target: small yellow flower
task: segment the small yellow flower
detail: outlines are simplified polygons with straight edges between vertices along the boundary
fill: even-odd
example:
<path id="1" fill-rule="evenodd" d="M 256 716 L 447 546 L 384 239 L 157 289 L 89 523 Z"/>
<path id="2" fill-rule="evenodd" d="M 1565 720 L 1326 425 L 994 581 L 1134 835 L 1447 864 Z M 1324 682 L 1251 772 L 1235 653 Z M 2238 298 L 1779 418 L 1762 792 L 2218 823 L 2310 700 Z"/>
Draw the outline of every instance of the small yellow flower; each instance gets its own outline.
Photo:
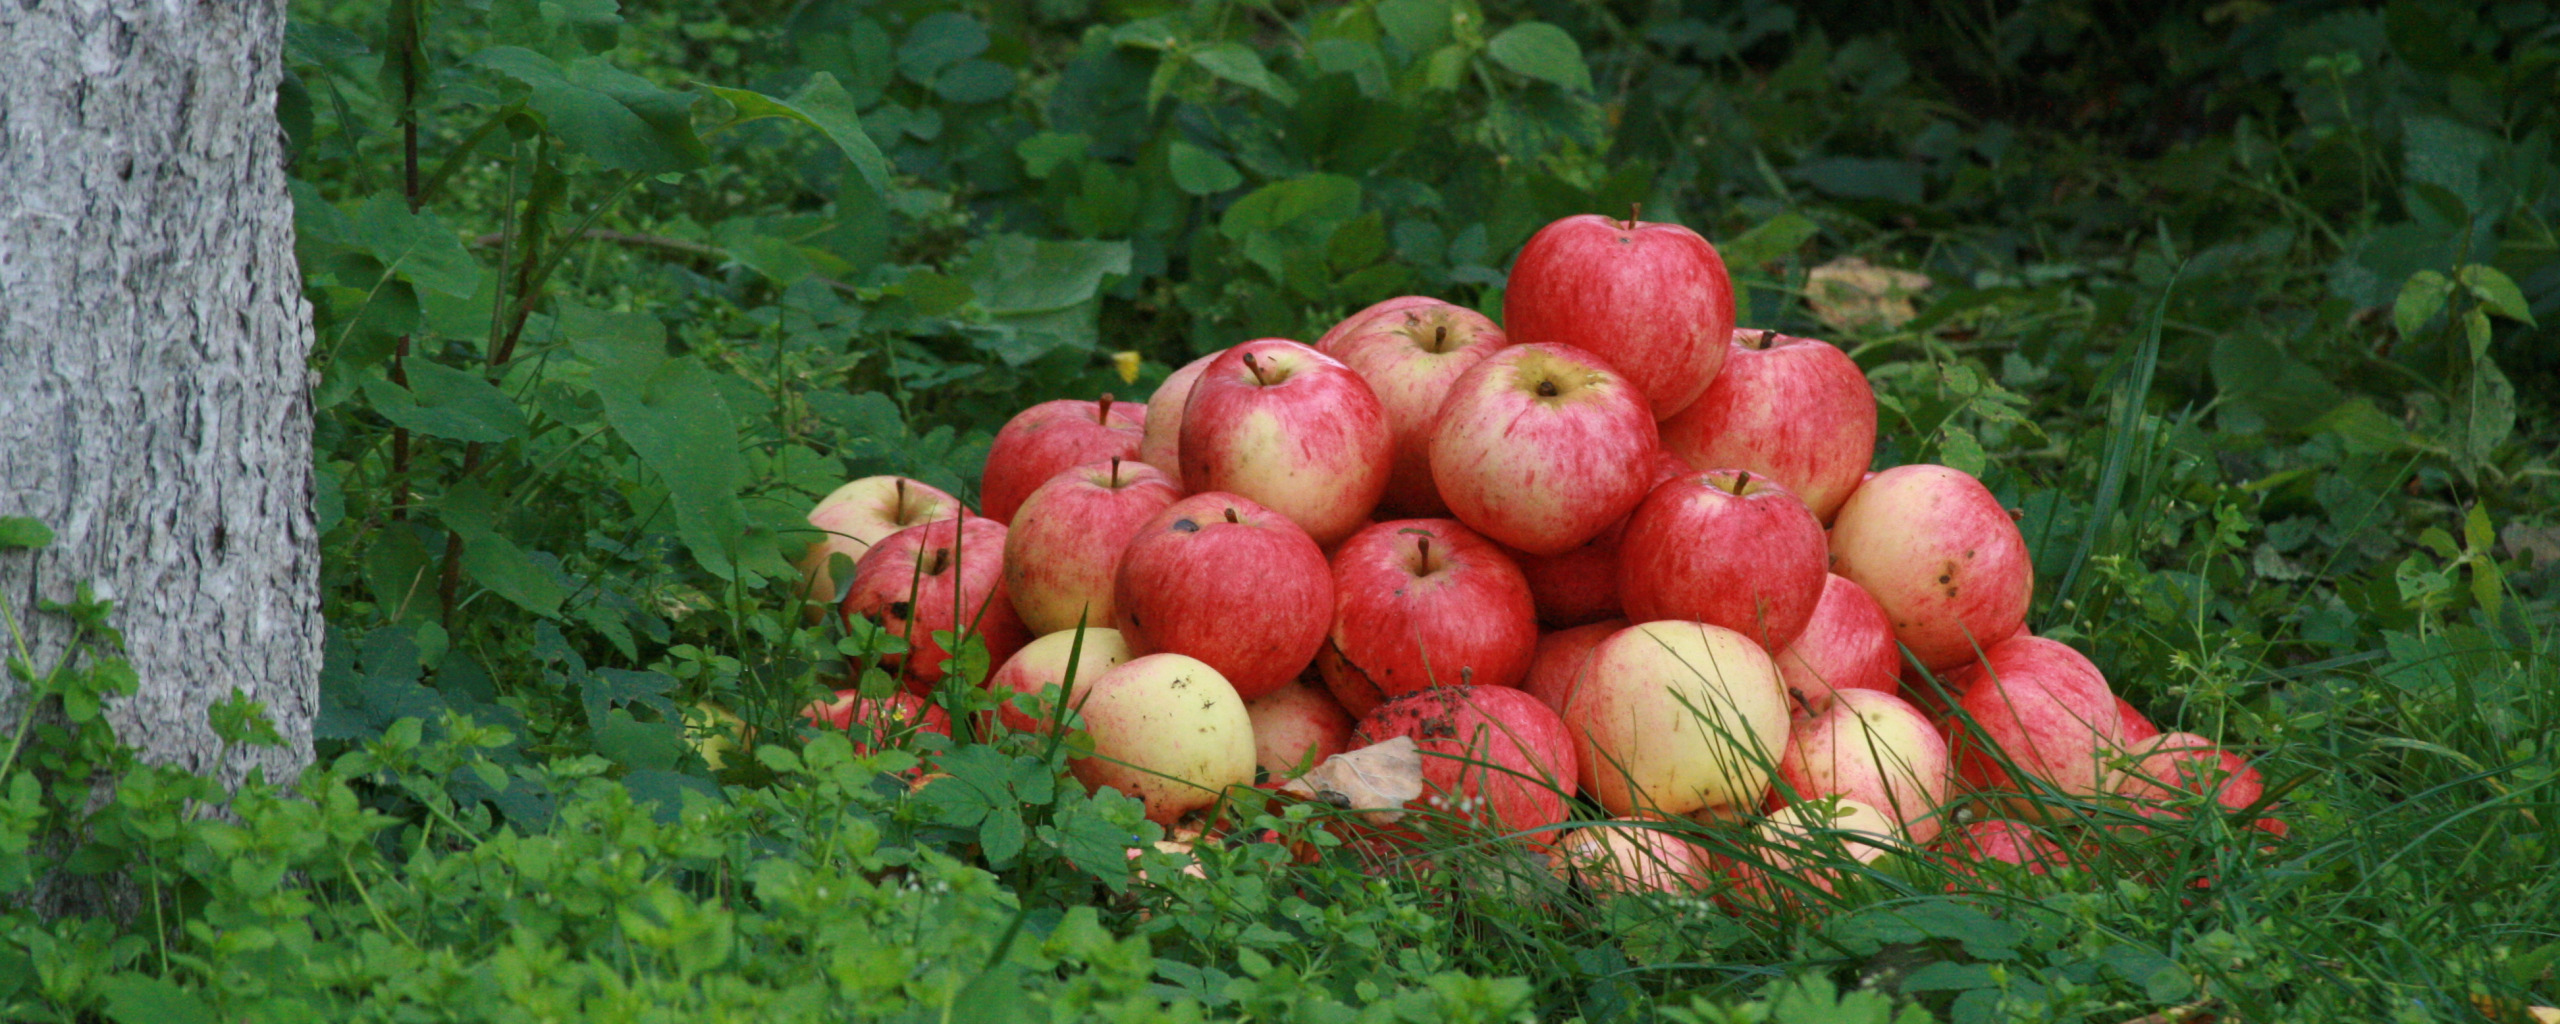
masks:
<path id="1" fill-rule="evenodd" d="M 1112 362 L 1116 371 L 1124 382 L 1134 384 L 1139 375 L 1141 366 L 1141 354 L 1133 350 L 1116 351 L 1112 356 Z"/>

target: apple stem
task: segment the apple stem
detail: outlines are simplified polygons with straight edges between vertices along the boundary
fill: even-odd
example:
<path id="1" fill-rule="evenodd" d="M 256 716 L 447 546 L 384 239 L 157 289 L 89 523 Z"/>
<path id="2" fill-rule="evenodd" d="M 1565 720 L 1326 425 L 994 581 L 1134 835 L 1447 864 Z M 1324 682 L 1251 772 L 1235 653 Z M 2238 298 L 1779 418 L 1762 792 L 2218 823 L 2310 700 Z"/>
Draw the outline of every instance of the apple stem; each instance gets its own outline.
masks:
<path id="1" fill-rule="evenodd" d="M 1641 213 L 1641 202 L 1635 202 L 1630 204 L 1630 214 L 1622 224 L 1623 230 L 1633 231 L 1638 225 Z"/>
<path id="2" fill-rule="evenodd" d="M 1255 354 L 1249 352 L 1242 355 L 1242 360 L 1244 364 L 1253 375 L 1259 385 L 1267 386 L 1268 382 L 1264 377 Z"/>
<path id="3" fill-rule="evenodd" d="M 1116 397 L 1109 393 L 1103 393 L 1097 402 L 1098 408 L 1097 422 L 1107 424 L 1110 411 Z"/>
<path id="4" fill-rule="evenodd" d="M 1535 387 L 1535 393 L 1540 397 L 1555 397 L 1559 395 L 1560 391 L 1555 383 L 1551 380 L 1541 380 Z"/>
<path id="5" fill-rule="evenodd" d="M 1228 507 L 1224 509 L 1224 517 L 1230 523 L 1239 525 L 1241 521 L 1238 512 L 1232 507 Z"/>
<path id="6" fill-rule="evenodd" d="M 1118 475 L 1122 461 L 1121 457 L 1113 457 L 1110 461 L 1110 486 L 1115 489 L 1120 485 Z"/>
<path id="7" fill-rule="evenodd" d="M 924 570 L 925 575 L 938 575 L 944 572 L 948 566 L 951 552 L 949 548 L 937 548 L 933 550 L 931 562 Z"/>
<path id="8" fill-rule="evenodd" d="M 1731 493 L 1738 495 L 1742 494 L 1751 481 L 1751 474 L 1747 469 L 1738 472 L 1730 488 Z"/>
<path id="9" fill-rule="evenodd" d="M 1764 329 L 1757 333 L 1749 347 L 1755 350 L 1765 350 L 1770 347 L 1775 336 L 1774 330 Z"/>
<path id="10" fill-rule="evenodd" d="M 1420 563 L 1425 574 L 1430 571 L 1430 561 L 1431 555 L 1430 540 L 1428 536 L 1418 538 L 1417 543 Z"/>
<path id="11" fill-rule="evenodd" d="M 1448 327 L 1444 324 L 1435 328 L 1432 344 L 1429 350 L 1435 353 L 1446 352 Z"/>

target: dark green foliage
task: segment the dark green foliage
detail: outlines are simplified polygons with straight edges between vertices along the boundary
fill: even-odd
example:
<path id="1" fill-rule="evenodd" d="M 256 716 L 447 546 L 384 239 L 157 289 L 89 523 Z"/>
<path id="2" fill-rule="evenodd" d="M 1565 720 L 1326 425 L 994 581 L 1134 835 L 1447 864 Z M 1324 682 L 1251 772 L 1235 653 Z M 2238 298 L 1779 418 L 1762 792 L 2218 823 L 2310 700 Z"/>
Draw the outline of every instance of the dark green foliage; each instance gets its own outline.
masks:
<path id="1" fill-rule="evenodd" d="M 99 723 L 99 705 L 127 684 L 103 603 L 65 607 L 90 640 L 53 667 L 9 660 L 37 696 L 0 762 L 0 896 L 47 869 L 125 873 L 149 898 L 131 919 L 0 923 L 0 1017 L 53 1020 L 710 1018 L 1032 1020 L 2122 1021 L 2201 1002 L 2234 1019 L 2459 1019 L 2475 997 L 2560 1004 L 2551 788 L 2560 708 L 2555 315 L 2560 315 L 2560 25 L 2542 5 L 1709 3 L 814 0 L 796 4 L 297 2 L 280 99 L 316 337 L 318 502 L 330 620 L 316 768 L 289 793 L 252 785 L 225 820 L 188 812 L 210 783 L 134 764 Z M 1471 838 L 1380 870 L 1298 805 L 1196 852 L 1209 880 L 1187 878 L 1130 800 L 1063 781 L 1059 741 L 975 734 L 992 701 L 963 676 L 936 691 L 959 736 L 821 735 L 799 710 L 838 686 L 885 696 L 893 682 L 844 667 L 904 644 L 860 623 L 805 625 L 794 589 L 810 504 L 848 478 L 897 472 L 971 498 L 989 437 L 1012 412 L 1046 398 L 1143 394 L 1193 356 L 1260 335 L 1310 338 L 1348 311 L 1400 293 L 1434 294 L 1497 314 L 1511 255 L 1551 218 L 1636 207 L 1716 240 L 1734 272 L 1746 324 L 1833 339 L 1869 370 L 1883 409 L 1878 465 L 1936 460 L 1979 473 L 2019 513 L 2041 573 L 2033 627 L 2082 649 L 2152 718 L 2250 751 L 2294 834 L 2277 843 L 2210 814 L 2130 832 L 2120 811 L 2087 806 L 2087 869 L 1983 892 L 1916 857 L 1844 874 L 1839 894 L 1736 915 L 1699 900 L 1598 897 L 1513 844 Z M 1810 271 L 1845 256 L 1928 275 L 1908 322 L 1824 323 Z M 271 741 L 263 710 L 234 701 L 217 713 L 232 742 Z M 0 520 L 0 550 L 49 543 L 41 524 Z M 76 779 L 122 777 L 102 807 Z"/>

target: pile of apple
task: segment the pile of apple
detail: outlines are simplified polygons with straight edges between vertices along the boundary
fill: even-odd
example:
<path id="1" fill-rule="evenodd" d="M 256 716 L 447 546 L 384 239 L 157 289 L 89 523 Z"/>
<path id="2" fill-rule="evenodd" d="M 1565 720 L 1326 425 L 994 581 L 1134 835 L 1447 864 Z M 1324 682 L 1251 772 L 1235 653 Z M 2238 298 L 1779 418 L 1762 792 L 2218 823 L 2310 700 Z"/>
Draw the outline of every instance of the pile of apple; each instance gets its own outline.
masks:
<path id="1" fill-rule="evenodd" d="M 1201 358 L 1173 372 L 1146 404 L 1060 400 L 1023 410 L 993 440 L 975 515 L 949 494 L 905 478 L 849 482 L 811 512 L 810 593 L 833 601 L 832 555 L 854 560 L 839 610 L 907 639 L 907 651 L 879 660 L 906 690 L 872 703 L 847 690 L 812 717 L 922 723 L 949 658 L 936 634 L 975 634 L 991 652 L 1006 728 L 1045 729 L 1062 682 L 1091 739 L 1072 769 L 1088 787 L 1116 786 L 1167 825 L 1237 787 L 1290 776 L 1346 750 L 1407 736 L 1424 752 L 1425 806 L 1543 847 L 1607 885 L 1687 886 L 1753 877 L 1817 834 L 1865 859 L 1898 848 L 2032 865 L 2063 857 L 2035 828 L 2057 798 L 2171 816 L 2258 803 L 2257 773 L 2202 736 L 2157 733 L 2078 651 L 2025 630 L 2034 573 L 2016 520 L 1974 476 L 1936 464 L 1870 471 L 1878 408 L 1860 367 L 1827 342 L 1735 327 L 1731 282 L 1715 248 L 1685 227 L 1583 215 L 1548 224 L 1519 253 L 1503 303 L 1504 324 L 1438 299 L 1401 296 L 1359 311 L 1310 344 L 1261 338 Z M 1776 856 L 1755 869 L 1717 862 L 1657 823 L 1673 816 L 1755 830 Z M 1576 792 L 1623 821 L 1561 831 Z M 1952 825 L 1959 795 L 2010 814 Z"/>

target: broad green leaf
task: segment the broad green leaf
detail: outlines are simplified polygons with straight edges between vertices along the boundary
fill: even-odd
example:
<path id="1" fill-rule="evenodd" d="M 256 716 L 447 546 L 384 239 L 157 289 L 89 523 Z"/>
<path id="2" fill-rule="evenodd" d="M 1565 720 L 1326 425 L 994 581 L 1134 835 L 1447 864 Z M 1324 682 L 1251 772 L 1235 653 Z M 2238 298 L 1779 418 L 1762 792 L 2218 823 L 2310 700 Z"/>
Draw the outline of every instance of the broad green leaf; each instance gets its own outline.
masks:
<path id="1" fill-rule="evenodd" d="M 2457 394 L 2453 408 L 2459 453 L 2466 465 L 2474 467 L 2486 465 L 2498 446 L 2513 432 L 2516 421 L 2516 395 L 2512 384 L 2495 363 L 2484 356 L 2475 360 L 2471 377 Z"/>
<path id="2" fill-rule="evenodd" d="M 362 384 L 376 411 L 395 424 L 422 434 L 470 442 L 496 443 L 521 438 L 527 429 L 527 420 L 515 401 L 478 374 L 422 359 L 410 359 L 405 365 L 409 383 L 406 390 L 383 377 L 367 377 Z"/>
<path id="3" fill-rule="evenodd" d="M 707 162 L 707 149 L 694 132 L 691 119 L 692 97 L 662 88 L 594 58 L 580 58 L 563 65 L 549 57 L 518 46 L 494 46 L 473 55 L 466 63 L 485 67 L 520 82 L 531 90 L 531 106 L 568 146 L 613 169 L 649 174 L 689 170 Z"/>
<path id="4" fill-rule="evenodd" d="M 2490 157 L 2497 143 L 2495 138 L 2473 127 L 2435 115 L 2411 115 L 2403 117 L 2404 171 L 2410 183 L 2440 187 L 2467 207 L 2465 215 L 2457 218 L 2467 220 L 2467 214 L 2486 209 L 2489 198 L 2481 180 L 2481 165 Z"/>
<path id="5" fill-rule="evenodd" d="M 1488 45 L 1488 52 L 1495 61 L 1511 71 L 1573 90 L 1587 92 L 1592 89 L 1592 83 L 1579 46 L 1565 31 L 1552 24 L 1532 21 L 1515 24 L 1495 36 Z"/>
<path id="6" fill-rule="evenodd" d="M 1243 179 L 1241 173 L 1225 160 L 1206 150 L 1186 142 L 1175 141 L 1168 148 L 1168 164 L 1173 180 L 1183 191 L 1195 195 L 1209 195 L 1227 191 L 1240 185 Z"/>
<path id="7" fill-rule="evenodd" d="M 1278 277 L 1291 254 L 1312 252 L 1329 240 L 1334 230 L 1360 213 L 1361 189 L 1359 182 L 1339 175 L 1317 174 L 1266 184 L 1234 202 L 1221 218 L 1220 233 L 1240 244 L 1248 258 Z"/>
<path id="8" fill-rule="evenodd" d="M 2400 422 L 2377 408 L 2369 398 L 2355 398 L 2322 415 L 2307 426 L 2307 432 L 2334 434 L 2342 440 L 2350 454 L 2374 454 L 2399 450 L 2409 442 L 2409 432 Z"/>
<path id="9" fill-rule="evenodd" d="M 1025 172 L 1033 178 L 1047 179 L 1061 167 L 1083 159 L 1091 149 L 1092 137 L 1082 133 L 1040 132 L 1024 139 L 1015 145 L 1015 152 L 1024 162 Z"/>
<path id="10" fill-rule="evenodd" d="M 1940 447 L 1940 461 L 1948 466 L 1978 477 L 1987 469 L 1988 457 L 1980 442 L 1969 429 L 1951 424 L 1944 427 Z"/>
<path id="11" fill-rule="evenodd" d="M 462 569 L 477 583 L 510 602 L 539 615 L 556 618 L 568 592 L 545 567 L 537 563 L 510 539 L 502 534 L 492 532 L 466 538 L 462 553 Z"/>
<path id="12" fill-rule="evenodd" d="M 934 80 L 933 87 L 936 96 L 953 105 L 967 105 L 991 102 L 1011 94 L 1017 81 L 1016 71 L 1008 65 L 983 59 L 969 59 L 946 69 Z"/>
<path id="13" fill-rule="evenodd" d="M 404 200 L 389 192 L 378 192 L 359 202 L 347 216 L 346 231 L 392 272 L 421 287 L 456 296 L 469 297 L 478 289 L 483 269 L 464 247 L 459 233 L 432 212 L 410 213 Z"/>
<path id="14" fill-rule="evenodd" d="M 1423 53 L 1448 42 L 1452 12 L 1450 0 L 1381 0 L 1376 9 L 1376 15 L 1388 36 L 1411 53 Z"/>
<path id="15" fill-rule="evenodd" d="M 2454 284 L 2442 274 L 2433 270 L 2424 270 L 2410 276 L 2402 287 L 2393 305 L 2394 326 L 2403 337 L 2414 337 L 2430 319 L 2443 310 Z"/>
<path id="16" fill-rule="evenodd" d="M 2530 325 L 2534 324 L 2529 305 L 2516 284 L 2507 274 L 2495 267 L 2483 264 L 2469 264 L 2457 270 L 2457 279 L 2465 289 L 2496 314 Z"/>
<path id="17" fill-rule="evenodd" d="M 955 12 L 944 12 L 929 16 L 916 23 L 898 49 L 898 68 L 910 80 L 921 85 L 931 85 L 940 71 L 967 59 L 977 57 L 988 49 L 991 42 L 985 27 L 975 17 Z"/>
<path id="18" fill-rule="evenodd" d="M 1333 38 L 1315 41 L 1310 51 L 1319 69 L 1329 74 L 1346 73 L 1352 75 L 1363 96 L 1377 98 L 1385 94 L 1390 84 L 1385 57 L 1376 44 L 1365 40 Z"/>
<path id="19" fill-rule="evenodd" d="M 787 99 L 777 99 L 750 90 L 708 86 L 704 90 L 730 103 L 738 115 L 733 124 L 768 118 L 783 118 L 797 121 L 818 130 L 835 144 L 875 192 L 885 191 L 891 182 L 887 160 L 863 127 L 853 99 L 831 73 L 819 72 Z"/>
<path id="20" fill-rule="evenodd" d="M 166 979 L 133 973 L 122 973 L 109 978 L 102 987 L 106 997 L 105 1016 L 118 1024 L 215 1024 L 218 1018 L 213 1009 L 194 993 Z"/>
<path id="21" fill-rule="evenodd" d="M 1911 161 L 1849 157 L 1822 157 L 1801 162 L 1789 171 L 1789 176 L 1806 183 L 1823 192 L 1840 198 L 1884 200 L 1909 204 L 1920 204 L 1924 195 L 1924 185 L 1919 167 Z"/>
<path id="22" fill-rule="evenodd" d="M 747 523 L 736 494 L 744 472 L 736 424 L 723 395 L 717 375 L 691 358 L 669 358 L 664 351 L 663 326 L 647 314 L 602 313 L 570 307 L 560 317 L 575 352 L 594 366 L 592 381 L 605 409 L 606 420 L 666 487 L 682 540 L 704 567 L 722 579 L 736 578 Z"/>
<path id="23" fill-rule="evenodd" d="M 965 276 L 996 333 L 987 346 L 1009 364 L 1022 365 L 1060 347 L 1091 348 L 1098 338 L 1098 296 L 1106 281 L 1129 274 L 1131 250 L 1128 242 L 1087 240 L 1055 241 L 1001 234 L 982 243 Z"/>
<path id="24" fill-rule="evenodd" d="M 52 542 L 54 534 L 46 524 L 36 518 L 19 516 L 0 517 L 0 548 L 17 548 L 36 549 L 45 547 Z"/>
<path id="25" fill-rule="evenodd" d="M 604 722 L 593 730 L 594 749 L 596 753 L 634 771 L 669 772 L 679 762 L 686 750 L 679 722 L 673 721 L 640 722 L 627 711 L 618 708 L 607 714 Z"/>
<path id="26" fill-rule="evenodd" d="M 1260 92 L 1285 106 L 1294 105 L 1297 98 L 1295 90 L 1268 70 L 1257 52 L 1243 44 L 1229 42 L 1215 44 L 1192 51 L 1189 56 L 1194 63 L 1219 78 Z"/>
<path id="27" fill-rule="evenodd" d="M 1820 233 L 1819 224 L 1795 213 L 1782 213 L 1717 246 L 1720 254 L 1730 268 L 1755 268 L 1781 259 Z"/>
<path id="28" fill-rule="evenodd" d="M 679 682 L 674 678 L 659 672 L 604 668 L 587 675 L 580 683 L 580 700 L 590 725 L 600 728 L 607 723 L 611 711 L 637 704 L 655 708 L 662 716 L 675 717 L 679 712 L 670 695 Z"/>

